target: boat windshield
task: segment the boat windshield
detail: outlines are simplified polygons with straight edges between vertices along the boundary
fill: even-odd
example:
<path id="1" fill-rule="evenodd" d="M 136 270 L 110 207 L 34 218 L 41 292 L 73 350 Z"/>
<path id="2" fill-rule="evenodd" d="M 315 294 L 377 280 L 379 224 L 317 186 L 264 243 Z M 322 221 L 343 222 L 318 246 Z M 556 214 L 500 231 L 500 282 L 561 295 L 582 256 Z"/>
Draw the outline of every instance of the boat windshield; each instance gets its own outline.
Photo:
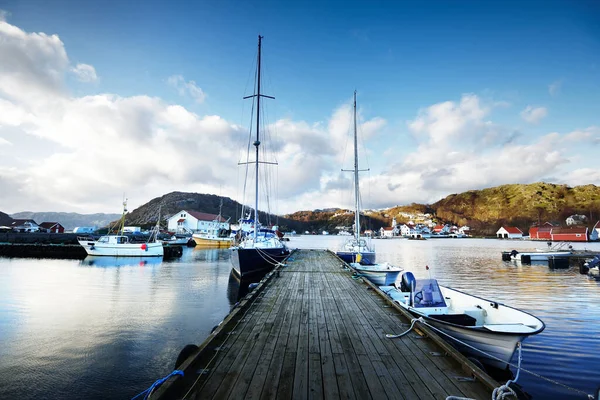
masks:
<path id="1" fill-rule="evenodd" d="M 415 296 L 414 294 L 415 302 L 414 301 L 415 307 L 446 307 L 445 301 L 438 284 L 436 279 L 420 279 L 416 281 Z"/>
<path id="2" fill-rule="evenodd" d="M 100 243 L 108 243 L 109 241 L 109 237 L 107 236 L 103 236 L 98 239 L 99 244 Z"/>

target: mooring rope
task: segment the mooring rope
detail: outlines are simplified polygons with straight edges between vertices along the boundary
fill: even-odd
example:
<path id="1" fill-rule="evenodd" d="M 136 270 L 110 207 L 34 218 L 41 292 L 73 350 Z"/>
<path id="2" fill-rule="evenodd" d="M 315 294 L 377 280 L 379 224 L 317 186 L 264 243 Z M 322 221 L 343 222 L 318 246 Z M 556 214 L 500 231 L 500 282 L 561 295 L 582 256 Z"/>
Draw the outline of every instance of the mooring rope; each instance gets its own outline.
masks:
<path id="1" fill-rule="evenodd" d="M 153 392 L 154 390 L 171 377 L 175 375 L 179 375 L 184 376 L 184 372 L 180 370 L 175 370 L 170 373 L 170 374 L 163 378 L 157 380 L 147 389 L 132 398 L 131 400 L 134 400 L 139 397 L 143 395 L 144 395 L 143 400 L 147 400 Z"/>
<path id="2" fill-rule="evenodd" d="M 519 342 L 519 356 L 518 365 L 513 364 L 505 361 L 458 339 L 445 332 L 430 324 L 421 317 L 418 318 L 411 321 L 418 321 L 438 332 L 467 347 L 476 351 L 492 359 L 505 363 L 510 366 L 517 369 L 516 379 L 511 381 L 515 383 L 518 378 L 521 370 L 538 378 L 586 396 L 589 399 L 593 400 L 594 396 L 579 389 L 569 386 L 565 384 L 543 376 L 539 374 L 521 367 L 521 346 Z M 386 334 L 386 337 L 391 338 L 401 337 L 408 332 L 404 332 L 403 334 L 395 335 Z M 497 400 L 503 399 L 505 397 L 499 397 Z M 505 384 L 507 385 L 511 382 L 510 380 Z M 512 389 L 509 388 L 513 393 Z M 412 330 L 412 323 L 411 328 Z"/>

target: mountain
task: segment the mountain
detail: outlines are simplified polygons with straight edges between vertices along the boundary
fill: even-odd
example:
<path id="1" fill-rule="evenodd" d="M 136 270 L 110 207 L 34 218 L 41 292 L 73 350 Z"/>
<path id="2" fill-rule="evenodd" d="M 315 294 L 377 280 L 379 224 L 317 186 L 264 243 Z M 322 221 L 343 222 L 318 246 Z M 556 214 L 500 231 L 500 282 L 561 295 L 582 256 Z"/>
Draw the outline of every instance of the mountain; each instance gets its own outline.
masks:
<path id="1" fill-rule="evenodd" d="M 214 214 L 218 214 L 221 200 L 223 201 L 221 215 L 232 222 L 236 222 L 240 217 L 242 205 L 228 197 L 223 197 L 211 194 L 192 193 L 182 192 L 173 192 L 153 199 L 147 203 L 139 207 L 126 215 L 126 225 L 141 226 L 148 227 L 156 223 L 160 209 L 161 220 L 164 221 L 182 210 L 203 212 Z M 306 224 L 298 221 L 270 214 L 260 211 L 259 216 L 260 221 L 269 225 L 274 224 L 279 224 L 281 230 L 286 231 L 294 230 L 299 231 L 303 229 Z M 246 213 L 254 210 L 246 208 Z"/>
<path id="2" fill-rule="evenodd" d="M 482 234 L 494 234 L 501 225 L 506 224 L 519 227 L 523 232 L 527 232 L 533 223 L 543 223 L 547 221 L 557 221 L 564 225 L 567 217 L 574 214 L 584 215 L 588 217 L 588 223 L 592 225 L 600 218 L 600 187 L 589 185 L 570 187 L 566 185 L 539 182 L 531 184 L 509 184 L 481 190 L 475 190 L 448 196 L 429 206 L 437 219 L 459 225 L 467 225 Z"/>
<path id="3" fill-rule="evenodd" d="M 303 222 L 307 231 L 320 233 L 325 230 L 331 233 L 340 230 L 340 227 L 352 228 L 354 221 L 354 212 L 349 210 L 333 208 L 335 209 L 329 209 L 309 211 L 300 211 L 290 214 L 285 215 L 286 218 L 296 221 Z M 382 211 L 375 212 L 365 210 L 361 215 L 361 226 L 363 230 L 368 229 L 377 230 L 384 226 L 388 226 L 391 220 L 384 215 Z"/>
<path id="4" fill-rule="evenodd" d="M 106 214 L 102 213 L 90 214 L 66 213 L 64 212 L 33 212 L 27 211 L 25 212 L 19 212 L 11 215 L 12 218 L 17 219 L 32 219 L 39 224 L 43 222 L 59 222 L 67 230 L 71 230 L 76 227 L 81 226 L 94 226 L 101 227 L 105 226 L 116 219 L 120 218 L 121 214 Z"/>

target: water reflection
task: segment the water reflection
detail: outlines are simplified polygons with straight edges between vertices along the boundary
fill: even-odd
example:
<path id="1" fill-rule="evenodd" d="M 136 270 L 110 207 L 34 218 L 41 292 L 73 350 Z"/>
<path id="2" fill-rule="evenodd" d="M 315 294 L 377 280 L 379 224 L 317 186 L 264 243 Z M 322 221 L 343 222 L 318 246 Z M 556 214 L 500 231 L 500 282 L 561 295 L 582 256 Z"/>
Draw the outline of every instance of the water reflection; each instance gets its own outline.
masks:
<path id="1" fill-rule="evenodd" d="M 162 257 L 122 257 L 100 256 L 93 256 L 89 255 L 79 263 L 83 266 L 106 267 L 144 266 L 161 264 L 163 261 Z"/>

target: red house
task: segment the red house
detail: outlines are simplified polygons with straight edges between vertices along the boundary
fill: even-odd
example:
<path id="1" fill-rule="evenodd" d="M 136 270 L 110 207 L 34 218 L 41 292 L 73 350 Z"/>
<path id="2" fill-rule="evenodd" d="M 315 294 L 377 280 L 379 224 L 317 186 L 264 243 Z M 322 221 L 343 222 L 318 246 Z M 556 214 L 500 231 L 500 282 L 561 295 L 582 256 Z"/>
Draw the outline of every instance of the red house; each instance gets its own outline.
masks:
<path id="1" fill-rule="evenodd" d="M 56 222 L 44 222 L 39 225 L 41 230 L 46 232 L 47 233 L 64 233 L 64 228 L 60 223 Z"/>
<path id="2" fill-rule="evenodd" d="M 553 230 L 558 228 L 551 223 L 547 222 L 540 226 L 539 227 L 535 226 L 530 228 L 529 235 L 531 240 L 545 240 L 547 241 L 552 240 L 552 234 Z"/>
<path id="3" fill-rule="evenodd" d="M 441 231 L 445 228 L 444 227 L 443 225 L 436 225 L 435 227 L 434 225 L 433 231 L 437 233 L 443 232 Z"/>
<path id="4" fill-rule="evenodd" d="M 553 228 L 552 233 L 552 241 L 587 242 L 588 240 L 588 227 L 570 227 L 568 228 Z"/>

